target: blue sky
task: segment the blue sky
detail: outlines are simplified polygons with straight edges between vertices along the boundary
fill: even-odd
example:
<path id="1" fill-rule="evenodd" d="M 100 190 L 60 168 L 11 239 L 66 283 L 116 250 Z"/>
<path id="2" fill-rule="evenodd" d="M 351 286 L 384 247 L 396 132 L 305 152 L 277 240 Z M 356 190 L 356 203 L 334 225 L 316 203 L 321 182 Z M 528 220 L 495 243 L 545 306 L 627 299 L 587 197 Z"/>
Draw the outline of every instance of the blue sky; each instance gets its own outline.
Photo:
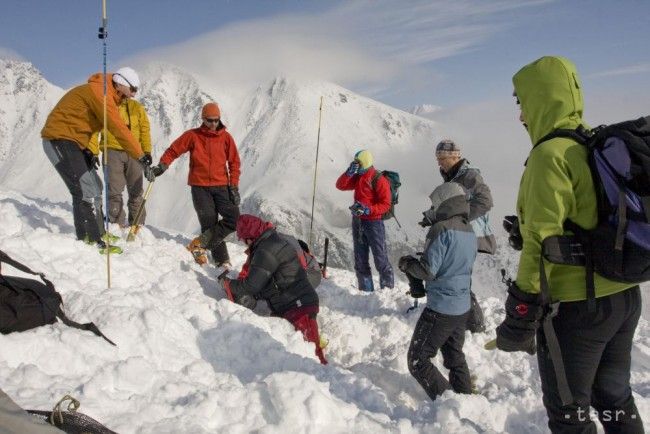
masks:
<path id="1" fill-rule="evenodd" d="M 529 1 L 519 0 L 370 1 L 190 0 L 182 3 L 176 0 L 108 0 L 108 70 L 127 64 L 137 65 L 150 60 L 166 60 L 224 80 L 228 75 L 255 81 L 282 74 L 329 80 L 401 109 L 428 103 L 449 108 L 509 95 L 511 76 L 523 65 L 545 54 L 565 55 L 576 62 L 587 90 L 612 91 L 650 88 L 650 0 L 614 0 Z M 101 0 L 4 0 L 0 22 L 0 55 L 31 61 L 54 84 L 66 88 L 85 80 L 89 74 L 102 68 L 102 44 L 96 35 L 101 15 Z"/>

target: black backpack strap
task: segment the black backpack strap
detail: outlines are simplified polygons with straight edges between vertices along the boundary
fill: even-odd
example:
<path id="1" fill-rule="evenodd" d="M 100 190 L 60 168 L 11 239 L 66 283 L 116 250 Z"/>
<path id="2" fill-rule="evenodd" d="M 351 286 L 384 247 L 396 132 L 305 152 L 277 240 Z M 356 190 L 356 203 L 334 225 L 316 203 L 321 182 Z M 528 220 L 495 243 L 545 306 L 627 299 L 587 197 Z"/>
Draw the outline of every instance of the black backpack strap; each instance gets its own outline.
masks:
<path id="1" fill-rule="evenodd" d="M 71 320 L 67 317 L 61 308 L 60 304 L 54 308 L 44 301 L 38 293 L 34 291 L 30 291 L 38 297 L 42 304 L 55 313 L 56 317 L 60 319 L 65 325 L 82 330 L 90 331 L 96 335 L 103 338 L 112 345 L 115 346 L 117 345 L 107 338 L 98 328 L 93 322 L 81 324 Z M 55 293 L 58 294 L 52 282 L 47 279 L 43 273 L 39 273 L 32 270 L 28 267 L 12 258 L 0 249 L 0 274 L 1 272 L 1 265 L 3 262 L 10 265 L 15 268 L 26 273 L 39 276 L 50 290 Z"/>
<path id="2" fill-rule="evenodd" d="M 576 130 L 568 129 L 558 129 L 553 131 L 540 139 L 535 145 L 536 146 L 544 142 L 557 137 L 561 137 L 568 138 L 572 139 L 581 144 L 586 145 L 589 140 L 601 127 L 593 130 L 589 130 L 585 129 L 581 124 Z"/>
<path id="3" fill-rule="evenodd" d="M 0 276 L 2 272 L 1 266 L 3 262 L 17 269 L 26 273 L 39 276 L 41 278 L 48 288 L 54 291 L 54 287 L 52 283 L 47 279 L 43 273 L 35 272 L 28 267 L 12 258 L 0 249 Z"/>
<path id="4" fill-rule="evenodd" d="M 543 254 L 540 254 L 539 266 L 540 278 L 540 290 L 542 297 L 542 303 L 545 308 L 545 312 L 542 321 L 542 327 L 546 341 L 546 345 L 555 370 L 558 392 L 563 405 L 570 405 L 573 401 L 573 397 L 567 379 L 566 372 L 558 339 L 553 326 L 553 318 L 558 314 L 560 302 L 552 303 L 548 282 L 545 271 Z"/>
<path id="5" fill-rule="evenodd" d="M 89 331 L 98 336 L 103 338 L 109 343 L 114 346 L 116 346 L 116 344 L 105 336 L 98 328 L 93 322 L 85 323 L 78 323 L 68 318 L 63 311 L 59 305 L 59 308 L 56 315 L 65 325 L 82 330 Z"/>
<path id="6" fill-rule="evenodd" d="M 371 181 L 371 186 L 373 190 L 373 192 L 376 188 L 377 180 L 382 176 L 383 172 L 378 170 L 376 170 L 376 172 L 373 176 L 372 180 Z"/>

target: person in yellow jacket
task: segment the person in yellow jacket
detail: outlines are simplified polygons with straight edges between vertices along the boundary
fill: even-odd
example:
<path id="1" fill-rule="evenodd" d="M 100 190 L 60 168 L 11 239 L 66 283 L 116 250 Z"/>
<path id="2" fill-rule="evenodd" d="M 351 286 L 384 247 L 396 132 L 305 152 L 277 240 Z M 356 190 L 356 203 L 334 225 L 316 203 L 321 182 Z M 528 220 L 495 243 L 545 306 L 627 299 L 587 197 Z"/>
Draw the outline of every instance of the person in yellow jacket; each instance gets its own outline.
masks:
<path id="1" fill-rule="evenodd" d="M 103 129 L 104 107 L 104 77 L 102 73 L 96 73 L 89 78 L 87 83 L 74 87 L 63 96 L 49 114 L 41 133 L 44 152 L 61 177 L 72 196 L 74 225 L 77 238 L 99 245 L 100 252 L 105 253 L 103 215 L 101 203 L 102 183 L 97 173 L 99 162 L 97 154 L 88 148 L 92 134 Z M 106 102 L 107 129 L 122 145 L 125 151 L 145 168 L 145 174 L 151 172 L 151 160 L 146 158 L 141 146 L 119 114 L 118 105 L 123 99 L 131 96 L 138 89 L 132 84 L 125 84 L 112 73 L 107 75 Z M 111 251 L 118 252 L 119 248 Z"/>
<path id="2" fill-rule="evenodd" d="M 560 57 L 545 56 L 523 67 L 513 78 L 515 93 L 521 109 L 520 121 L 524 124 L 533 144 L 521 179 L 517 202 L 517 212 L 523 244 L 516 281 L 509 284 L 505 320 L 497 329 L 496 347 L 505 351 L 524 351 L 537 354 L 544 404 L 549 419 L 548 426 L 553 433 L 596 433 L 597 429 L 590 417 L 590 407 L 594 408 L 606 432 L 643 433 L 643 425 L 631 392 L 630 375 L 632 339 L 641 314 L 641 297 L 638 285 L 615 282 L 594 274 L 594 297 L 588 297 L 586 267 L 579 265 L 552 264 L 541 258 L 543 240 L 550 237 L 570 234 L 565 225 L 569 220 L 586 231 L 595 228 L 598 220 L 595 186 L 589 166 L 587 148 L 570 138 L 546 136 L 558 129 L 589 128 L 582 119 L 583 109 L 582 89 L 576 68 L 570 60 Z M 556 315 L 549 308 L 549 302 L 557 309 Z"/>
<path id="3" fill-rule="evenodd" d="M 123 205 L 123 193 L 125 186 L 128 193 L 128 226 L 134 224 L 134 218 L 143 201 L 143 166 L 135 159 L 129 155 L 119 141 L 109 132 L 107 136 L 108 186 L 108 218 L 111 223 L 117 223 L 124 228 L 127 224 L 127 220 Z M 151 162 L 151 146 L 150 123 L 143 105 L 130 97 L 126 97 L 120 103 L 118 107 L 120 115 L 135 138 L 140 144 L 148 162 Z M 114 75 L 115 82 L 125 81 L 132 84 L 135 91 L 129 96 L 133 96 L 140 86 L 140 81 L 136 72 L 128 66 L 117 70 Z M 92 137 L 88 146 L 94 154 L 103 151 L 103 140 L 100 132 L 96 132 Z M 146 213 L 144 209 L 138 224 L 144 224 Z"/>

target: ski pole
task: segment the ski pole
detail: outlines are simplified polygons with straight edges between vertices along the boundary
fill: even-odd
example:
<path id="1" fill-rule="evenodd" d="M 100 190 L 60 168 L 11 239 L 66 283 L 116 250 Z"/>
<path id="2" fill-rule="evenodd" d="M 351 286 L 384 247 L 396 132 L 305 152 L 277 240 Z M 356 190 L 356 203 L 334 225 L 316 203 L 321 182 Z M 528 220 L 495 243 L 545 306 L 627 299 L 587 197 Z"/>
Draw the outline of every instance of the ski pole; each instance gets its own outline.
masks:
<path id="1" fill-rule="evenodd" d="M 319 112 L 319 117 L 317 138 L 317 142 L 315 162 L 313 182 L 313 186 L 312 201 L 310 222 L 309 235 L 309 246 L 312 247 L 312 234 L 314 211 L 315 200 L 317 177 L 317 172 L 319 153 L 320 132 L 321 128 L 322 111 L 323 101 L 322 95 L 320 99 Z"/>
<path id="2" fill-rule="evenodd" d="M 146 190 L 143 196 L 143 200 L 135 216 L 127 237 L 127 242 L 134 241 L 140 226 L 139 225 L 140 220 L 145 208 L 145 204 L 153 185 L 153 182 L 149 182 Z"/>
<path id="3" fill-rule="evenodd" d="M 329 242 L 329 238 L 327 237 L 325 238 L 324 253 L 324 258 L 322 266 L 322 276 L 323 278 L 327 279 L 327 264 L 328 256 Z"/>
<path id="4" fill-rule="evenodd" d="M 98 33 L 98 38 L 102 40 L 103 46 L 103 127 L 102 131 L 103 149 L 103 157 L 104 193 L 104 208 L 107 212 L 104 217 L 106 234 L 108 234 L 109 229 L 108 206 L 108 185 L 109 181 L 108 174 L 107 145 L 107 39 L 108 35 L 107 30 L 107 24 L 108 22 L 106 10 L 106 0 L 102 0 L 102 21 Z M 110 261 L 110 237 L 106 236 L 106 248 L 107 286 L 110 290 L 111 284 Z"/>

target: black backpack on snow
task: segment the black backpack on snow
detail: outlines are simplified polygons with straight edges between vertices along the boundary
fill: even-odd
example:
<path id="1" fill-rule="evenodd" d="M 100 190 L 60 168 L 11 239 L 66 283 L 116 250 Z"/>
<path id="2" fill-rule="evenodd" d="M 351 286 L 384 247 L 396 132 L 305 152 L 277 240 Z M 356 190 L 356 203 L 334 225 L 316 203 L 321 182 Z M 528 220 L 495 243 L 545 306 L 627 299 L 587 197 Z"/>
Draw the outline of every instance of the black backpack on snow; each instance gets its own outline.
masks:
<path id="1" fill-rule="evenodd" d="M 384 176 L 388 180 L 390 188 L 391 196 L 391 204 L 390 208 L 387 212 L 382 215 L 382 220 L 386 220 L 394 217 L 396 221 L 401 228 L 401 226 L 395 215 L 395 205 L 398 204 L 399 196 L 399 187 L 401 186 L 400 177 L 397 172 L 391 171 L 386 170 L 382 171 L 377 170 L 375 174 L 372 179 L 371 183 L 373 190 L 376 188 L 376 184 L 379 177 Z"/>
<path id="2" fill-rule="evenodd" d="M 49 280 L 45 278 L 44 274 L 35 272 L 26 266 L 8 256 L 7 254 L 0 250 L 0 333 L 5 334 L 24 331 L 40 326 L 54 323 L 59 319 L 68 326 L 93 332 L 94 334 L 103 338 L 111 344 L 116 345 L 100 332 L 94 323 L 80 324 L 69 319 L 62 310 L 62 298 Z M 30 274 L 39 276 L 43 282 L 32 279 L 2 275 L 2 263 L 8 264 L 21 271 Z"/>

